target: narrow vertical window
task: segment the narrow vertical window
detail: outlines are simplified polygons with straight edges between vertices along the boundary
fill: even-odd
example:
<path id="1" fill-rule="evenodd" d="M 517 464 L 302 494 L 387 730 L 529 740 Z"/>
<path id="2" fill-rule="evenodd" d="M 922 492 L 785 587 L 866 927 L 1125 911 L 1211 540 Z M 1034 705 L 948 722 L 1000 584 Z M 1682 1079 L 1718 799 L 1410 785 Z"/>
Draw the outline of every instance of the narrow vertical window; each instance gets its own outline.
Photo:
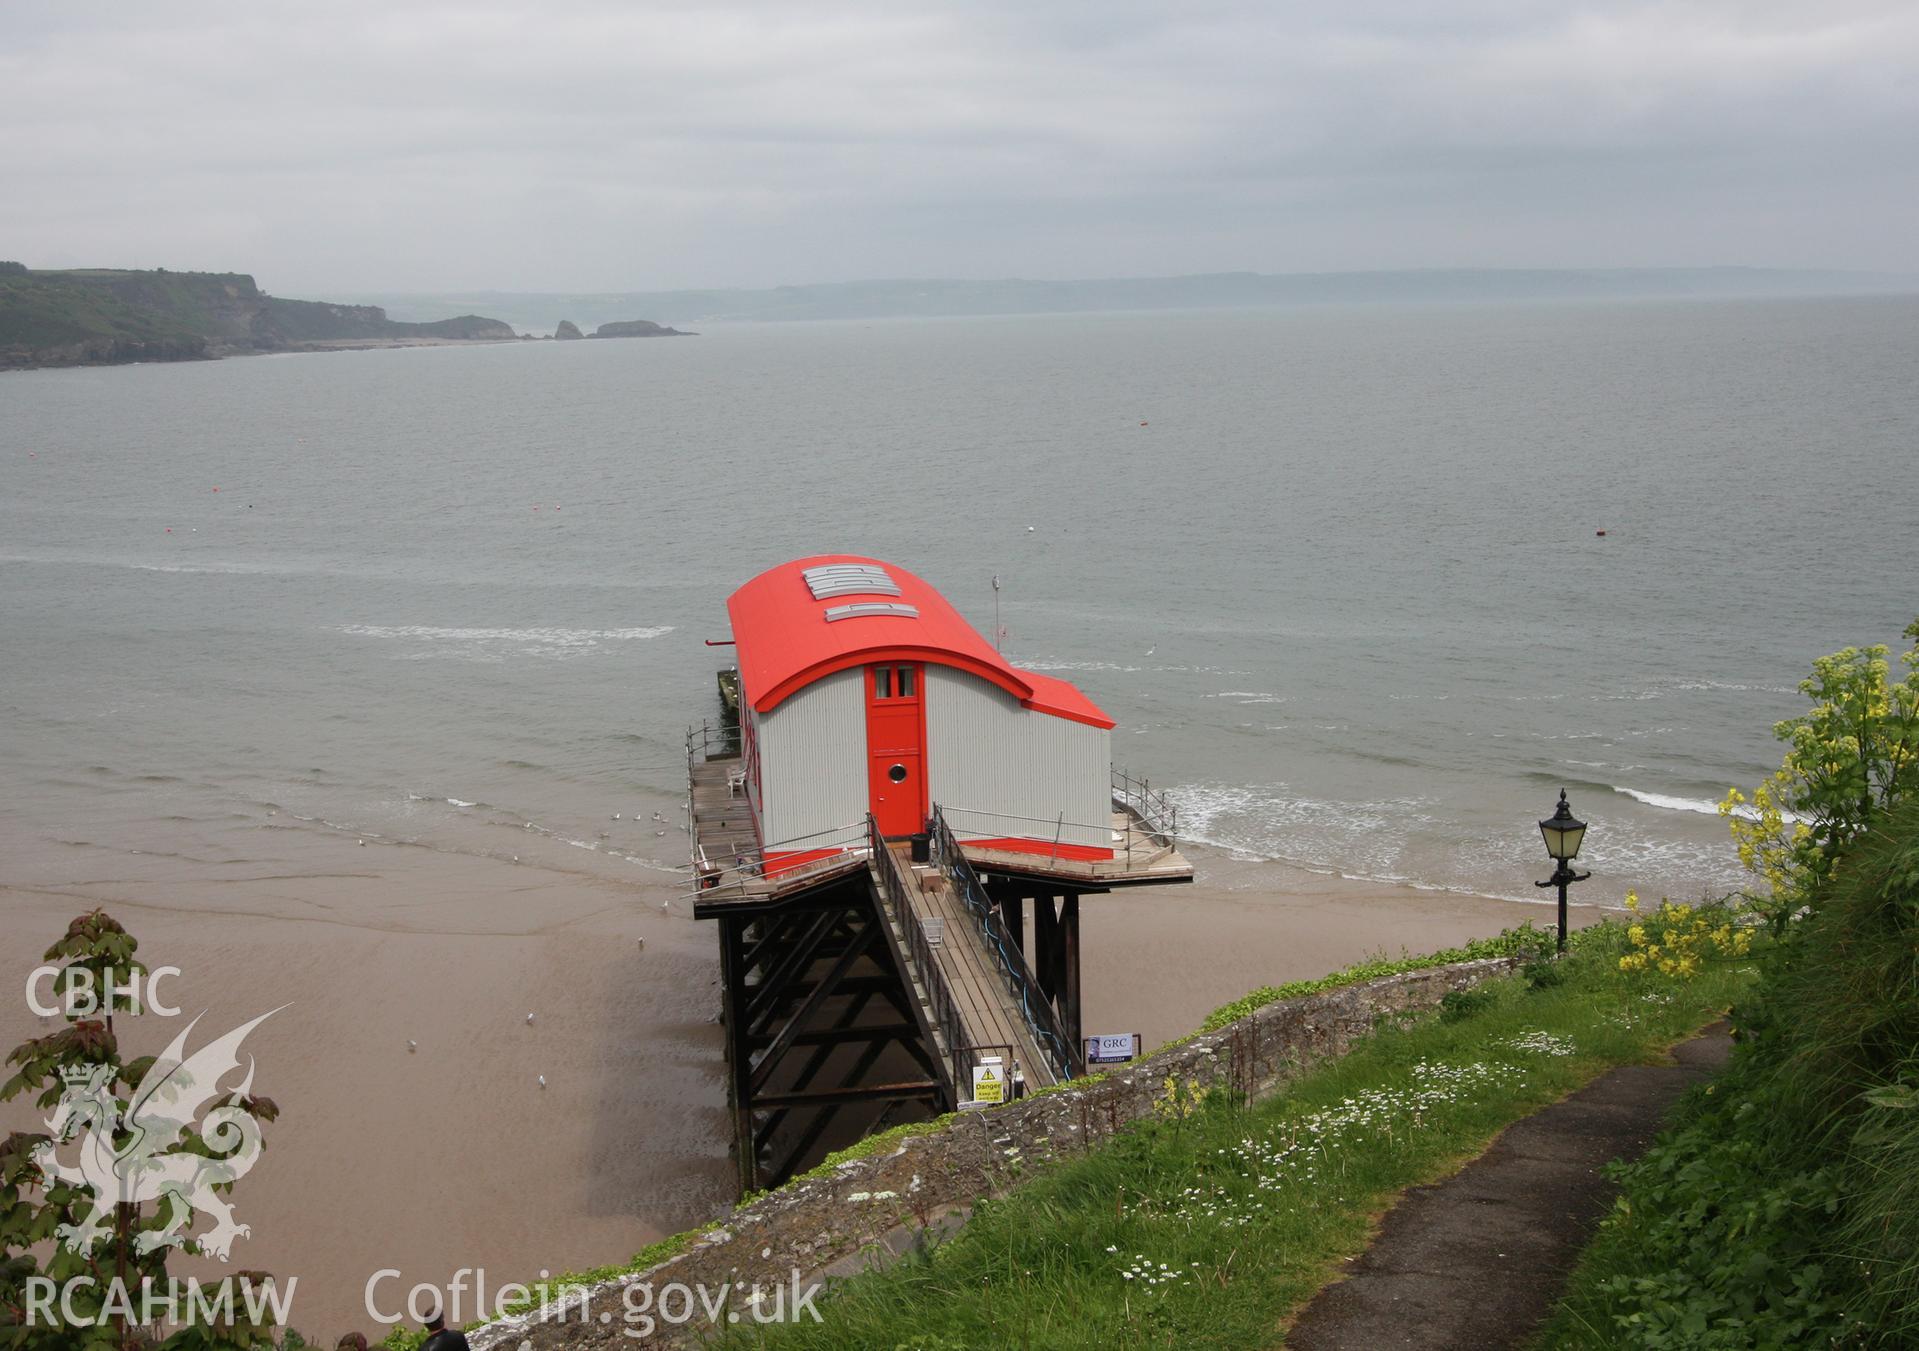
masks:
<path id="1" fill-rule="evenodd" d="M 875 697 L 881 699 L 892 698 L 892 667 L 877 667 L 874 672 L 875 678 Z"/>
<path id="2" fill-rule="evenodd" d="M 900 698 L 911 698 L 914 694 L 914 676 L 913 667 L 903 666 L 898 669 L 898 692 Z"/>

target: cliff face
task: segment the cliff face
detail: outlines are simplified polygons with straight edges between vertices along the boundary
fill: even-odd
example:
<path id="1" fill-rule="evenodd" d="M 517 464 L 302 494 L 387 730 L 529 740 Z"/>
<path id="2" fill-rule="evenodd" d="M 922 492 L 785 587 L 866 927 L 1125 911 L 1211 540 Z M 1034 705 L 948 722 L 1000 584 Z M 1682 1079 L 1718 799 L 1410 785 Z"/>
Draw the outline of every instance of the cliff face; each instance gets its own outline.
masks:
<path id="1" fill-rule="evenodd" d="M 98 270 L 62 272 L 22 272 L 0 273 L 0 367 L 16 365 L 199 359 L 212 355 L 214 346 L 246 341 L 260 295 L 251 278 L 240 274 L 192 274 Z"/>
<path id="2" fill-rule="evenodd" d="M 415 338 L 470 340 L 516 340 L 518 335 L 505 322 L 475 315 L 423 323 L 410 323 L 390 320 L 382 307 L 349 305 L 264 297 L 252 334 L 256 345 L 279 347 L 306 343 Z"/>
<path id="3" fill-rule="evenodd" d="M 0 268 L 0 367 L 204 359 L 238 351 L 296 350 L 314 344 L 415 339 L 516 340 L 513 329 L 497 320 L 471 314 L 425 324 L 390 321 L 382 308 L 284 299 L 263 294 L 248 275 L 105 270 L 33 271 Z"/>

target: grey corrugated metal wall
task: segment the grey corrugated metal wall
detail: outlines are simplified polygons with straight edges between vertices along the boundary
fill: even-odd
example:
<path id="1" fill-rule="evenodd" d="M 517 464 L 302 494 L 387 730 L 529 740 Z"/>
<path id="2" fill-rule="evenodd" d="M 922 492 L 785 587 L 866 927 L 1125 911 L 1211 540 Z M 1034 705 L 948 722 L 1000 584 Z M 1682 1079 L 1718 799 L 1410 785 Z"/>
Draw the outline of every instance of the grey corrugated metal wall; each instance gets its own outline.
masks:
<path id="1" fill-rule="evenodd" d="M 742 755 L 746 772 L 745 789 L 756 820 L 763 818 L 763 810 L 759 785 L 760 754 L 759 749 L 760 726 L 758 714 L 749 703 L 742 700 Z"/>
<path id="2" fill-rule="evenodd" d="M 1003 690 L 979 678 L 953 669 L 928 665 L 924 679 L 927 731 L 926 770 L 932 802 L 943 807 L 1031 820 L 995 820 L 960 812 L 948 816 L 955 830 L 964 835 L 1054 837 L 1053 824 L 1063 813 L 1066 823 L 1060 842 L 1111 847 L 1110 730 L 1028 710 Z"/>
<path id="3" fill-rule="evenodd" d="M 760 820 L 764 844 L 771 845 L 864 820 L 868 810 L 864 667 L 832 674 L 798 691 L 768 713 L 759 715 L 762 800 Z"/>

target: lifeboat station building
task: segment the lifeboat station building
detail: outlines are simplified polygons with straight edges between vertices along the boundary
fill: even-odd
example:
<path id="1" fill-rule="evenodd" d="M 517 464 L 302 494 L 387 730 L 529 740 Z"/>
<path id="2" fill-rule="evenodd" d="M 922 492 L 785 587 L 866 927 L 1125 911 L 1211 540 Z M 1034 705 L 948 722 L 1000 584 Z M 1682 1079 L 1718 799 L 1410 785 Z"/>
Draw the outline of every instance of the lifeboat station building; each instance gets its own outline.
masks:
<path id="1" fill-rule="evenodd" d="M 743 1190 L 772 1185 L 852 1138 L 918 1114 L 951 1110 L 988 1096 L 974 1085 L 1036 1088 L 1085 1072 L 1079 991 L 1080 897 L 1126 887 L 1191 881 L 1192 869 L 1176 848 L 1176 813 L 1165 795 L 1111 766 L 1112 718 L 1074 684 L 1014 666 L 932 586 L 899 566 L 869 558 L 834 554 L 781 564 L 744 583 L 726 602 L 737 664 L 719 675 L 725 713 L 688 734 L 689 807 L 695 916 L 719 921 L 732 1106 Z"/>

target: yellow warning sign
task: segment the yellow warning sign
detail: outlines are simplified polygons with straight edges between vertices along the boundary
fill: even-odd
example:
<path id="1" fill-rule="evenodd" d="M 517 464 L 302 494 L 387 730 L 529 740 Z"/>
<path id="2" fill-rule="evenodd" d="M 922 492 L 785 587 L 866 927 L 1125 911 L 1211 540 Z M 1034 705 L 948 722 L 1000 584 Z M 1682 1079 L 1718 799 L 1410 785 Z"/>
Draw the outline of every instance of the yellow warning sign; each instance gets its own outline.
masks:
<path id="1" fill-rule="evenodd" d="M 996 1064 L 979 1064 L 973 1068 L 973 1098 L 975 1102 L 984 1105 L 996 1105 L 1005 1102 L 1005 1080 L 1000 1066 Z"/>

